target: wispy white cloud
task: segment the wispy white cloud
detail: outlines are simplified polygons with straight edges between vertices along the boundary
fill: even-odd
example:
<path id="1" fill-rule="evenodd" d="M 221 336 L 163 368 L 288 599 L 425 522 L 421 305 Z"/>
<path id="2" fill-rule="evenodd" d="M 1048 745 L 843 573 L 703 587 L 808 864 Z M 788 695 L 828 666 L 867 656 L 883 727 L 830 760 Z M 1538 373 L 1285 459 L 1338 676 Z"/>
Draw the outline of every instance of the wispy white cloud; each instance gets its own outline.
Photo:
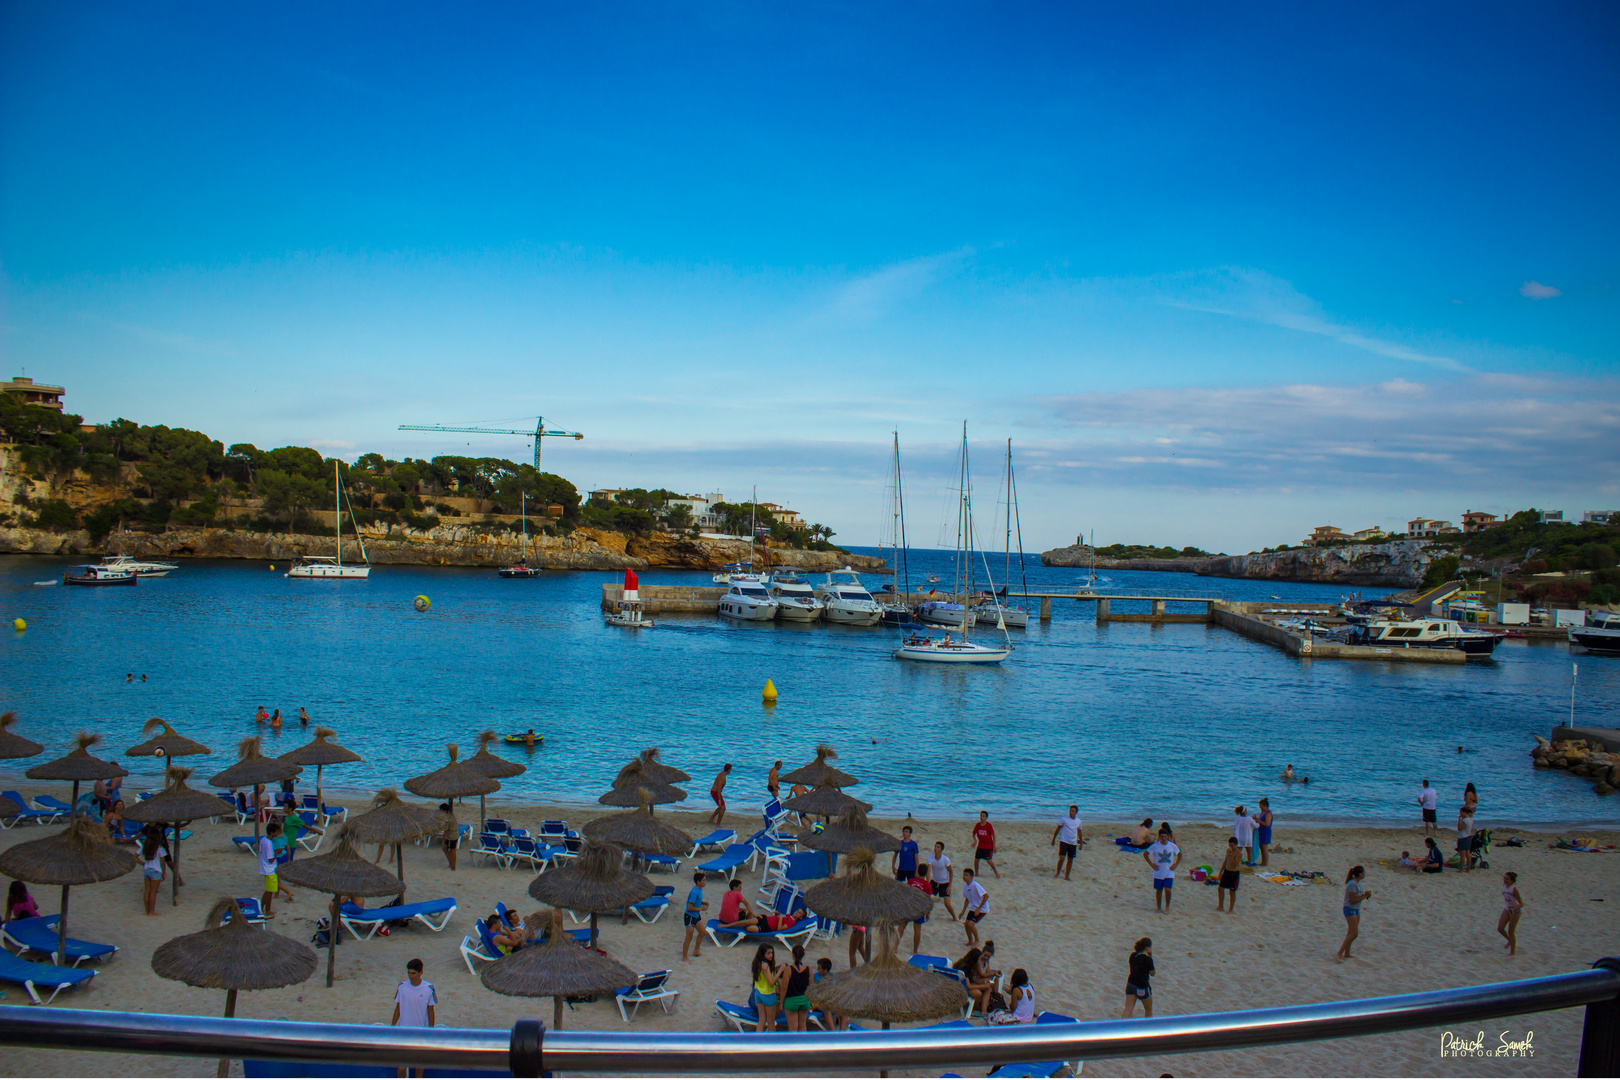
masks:
<path id="1" fill-rule="evenodd" d="M 315 449 L 326 450 L 349 451 L 355 450 L 357 444 L 351 441 L 322 439 L 310 440 L 309 445 Z"/>
<path id="2" fill-rule="evenodd" d="M 1523 283 L 1520 288 L 1520 295 L 1533 300 L 1543 300 L 1557 297 L 1562 295 L 1562 291 L 1557 288 L 1531 280 Z"/>
<path id="3" fill-rule="evenodd" d="M 937 281 L 960 268 L 974 253 L 974 248 L 965 246 L 955 250 L 916 258 L 892 264 L 844 283 L 835 293 L 830 307 L 833 314 L 849 321 L 868 322 L 884 315 L 896 304 L 919 294 Z"/>

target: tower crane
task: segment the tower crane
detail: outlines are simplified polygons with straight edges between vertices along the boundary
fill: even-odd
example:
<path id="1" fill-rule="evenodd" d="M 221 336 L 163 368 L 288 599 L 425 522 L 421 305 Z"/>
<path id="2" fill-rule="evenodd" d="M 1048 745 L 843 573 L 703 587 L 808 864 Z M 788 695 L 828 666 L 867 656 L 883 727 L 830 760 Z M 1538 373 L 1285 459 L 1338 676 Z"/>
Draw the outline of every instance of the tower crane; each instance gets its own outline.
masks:
<path id="1" fill-rule="evenodd" d="M 546 437 L 570 437 L 577 441 L 584 438 L 583 433 L 545 429 L 543 417 L 538 417 L 534 431 L 465 426 L 421 425 L 401 424 L 397 429 L 403 431 L 419 431 L 449 433 L 469 433 L 515 435 L 522 435 L 534 439 L 533 465 L 537 472 L 540 472 L 541 462 L 542 440 Z"/>

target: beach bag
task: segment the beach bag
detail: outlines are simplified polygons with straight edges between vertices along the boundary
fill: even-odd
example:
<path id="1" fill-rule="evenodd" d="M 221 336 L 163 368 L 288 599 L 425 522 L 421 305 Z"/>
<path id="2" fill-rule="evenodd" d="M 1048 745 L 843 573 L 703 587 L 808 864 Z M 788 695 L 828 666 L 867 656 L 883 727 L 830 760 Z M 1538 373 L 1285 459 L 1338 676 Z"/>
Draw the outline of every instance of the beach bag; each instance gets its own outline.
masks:
<path id="1" fill-rule="evenodd" d="M 997 1012 L 1006 1012 L 1008 1008 L 1007 1003 L 1000 991 L 993 989 L 989 996 L 987 1015 L 992 1015 Z"/>

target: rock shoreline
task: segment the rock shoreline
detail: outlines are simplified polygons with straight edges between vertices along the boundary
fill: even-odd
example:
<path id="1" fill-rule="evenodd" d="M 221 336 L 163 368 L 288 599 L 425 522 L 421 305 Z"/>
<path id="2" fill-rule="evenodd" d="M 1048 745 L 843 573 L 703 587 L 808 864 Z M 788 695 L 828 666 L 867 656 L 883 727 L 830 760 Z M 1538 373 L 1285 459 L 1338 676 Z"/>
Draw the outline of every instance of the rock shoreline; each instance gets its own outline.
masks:
<path id="1" fill-rule="evenodd" d="M 1097 569 L 1142 570 L 1196 574 L 1200 576 L 1380 587 L 1413 588 L 1422 581 L 1432 559 L 1419 539 L 1378 544 L 1296 549 L 1273 553 L 1232 556 L 1178 557 L 1163 559 L 1094 559 Z M 1091 549 L 1077 544 L 1041 553 L 1043 566 L 1086 568 L 1093 566 Z"/>

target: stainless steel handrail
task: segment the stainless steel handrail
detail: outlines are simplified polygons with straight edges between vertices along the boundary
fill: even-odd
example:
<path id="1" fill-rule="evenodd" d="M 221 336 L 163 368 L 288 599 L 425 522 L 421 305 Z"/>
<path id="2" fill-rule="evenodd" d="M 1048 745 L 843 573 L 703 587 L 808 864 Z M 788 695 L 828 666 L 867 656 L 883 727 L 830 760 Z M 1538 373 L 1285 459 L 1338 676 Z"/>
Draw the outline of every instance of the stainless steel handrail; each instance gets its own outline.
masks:
<path id="1" fill-rule="evenodd" d="M 1620 971 L 1605 967 L 1583 972 L 1474 987 L 1376 998 L 1235 1012 L 1132 1020 L 964 1029 L 944 1028 L 803 1034 L 759 1039 L 723 1033 L 545 1032 L 542 1059 L 546 1069 L 641 1073 L 760 1073 L 809 1069 L 824 1072 L 850 1069 L 1132 1057 L 1340 1038 L 1459 1023 L 1615 1001 L 1620 995 Z M 204 1057 L 242 1057 L 489 1069 L 510 1068 L 524 1076 L 535 1061 L 516 1052 L 523 1024 L 512 1032 L 438 1028 L 423 1029 L 0 1006 L 0 1045 Z"/>

